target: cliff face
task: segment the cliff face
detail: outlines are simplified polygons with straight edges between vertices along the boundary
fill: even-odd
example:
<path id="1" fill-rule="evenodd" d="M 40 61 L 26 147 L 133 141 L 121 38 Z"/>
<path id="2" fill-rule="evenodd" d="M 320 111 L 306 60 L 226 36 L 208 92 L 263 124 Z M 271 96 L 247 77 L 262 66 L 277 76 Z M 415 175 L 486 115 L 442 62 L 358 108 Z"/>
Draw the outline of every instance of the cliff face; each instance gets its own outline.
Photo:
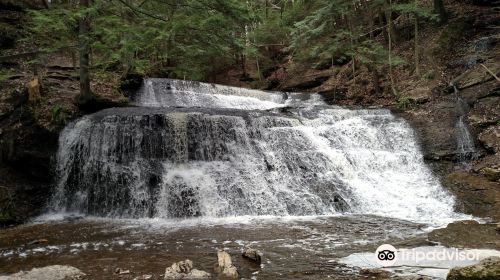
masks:
<path id="1" fill-rule="evenodd" d="M 21 222 L 38 213 L 42 209 L 49 190 L 52 178 L 51 173 L 51 159 L 57 148 L 57 131 L 51 131 L 38 124 L 35 111 L 28 108 L 28 93 L 25 85 L 31 78 L 26 65 L 27 57 L 7 61 L 3 55 L 30 51 L 19 44 L 19 40 L 27 35 L 24 26 L 26 19 L 25 9 L 34 9 L 43 7 L 43 1 L 0 1 L 0 48 L 2 55 L 0 59 L 0 198 L 0 225 Z"/>
<path id="2" fill-rule="evenodd" d="M 78 65 L 73 65 L 70 54 L 60 53 L 41 56 L 36 47 L 19 40 L 30 36 L 26 26 L 29 19 L 25 10 L 45 7 L 45 1 L 18 1 L 0 0 L 0 83 L 0 225 L 19 223 L 41 213 L 48 198 L 50 197 L 54 175 L 54 159 L 57 151 L 59 134 L 66 123 L 90 111 L 111 106 L 120 106 L 125 98 L 120 92 L 112 90 L 117 77 L 112 75 L 106 78 L 113 82 L 105 83 L 96 79 L 92 84 L 92 88 L 101 98 L 94 108 L 77 108 L 74 101 L 79 92 Z M 41 57 L 39 62 L 34 64 L 29 62 Z"/>

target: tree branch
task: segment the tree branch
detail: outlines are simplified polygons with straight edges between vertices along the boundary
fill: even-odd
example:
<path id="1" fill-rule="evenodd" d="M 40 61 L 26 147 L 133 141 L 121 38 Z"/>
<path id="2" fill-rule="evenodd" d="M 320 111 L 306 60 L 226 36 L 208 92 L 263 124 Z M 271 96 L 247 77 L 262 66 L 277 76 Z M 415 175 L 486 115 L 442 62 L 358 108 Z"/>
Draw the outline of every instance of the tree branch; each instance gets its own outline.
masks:
<path id="1" fill-rule="evenodd" d="M 498 81 L 500 82 L 500 78 L 488 68 L 483 64 L 480 64 L 482 67 L 486 69 L 489 73 L 490 74 Z"/>

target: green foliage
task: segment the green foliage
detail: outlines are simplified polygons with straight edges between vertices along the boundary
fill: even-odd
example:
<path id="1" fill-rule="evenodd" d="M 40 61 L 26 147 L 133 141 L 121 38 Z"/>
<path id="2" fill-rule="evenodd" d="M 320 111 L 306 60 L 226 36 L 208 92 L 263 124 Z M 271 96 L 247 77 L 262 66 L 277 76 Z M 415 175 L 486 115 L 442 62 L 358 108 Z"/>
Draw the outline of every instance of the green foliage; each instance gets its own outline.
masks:
<path id="1" fill-rule="evenodd" d="M 11 71 L 7 69 L 0 69 L 0 84 L 1 84 L 7 80 L 8 80 L 11 75 Z"/>
<path id="2" fill-rule="evenodd" d="M 422 77 L 423 79 L 428 80 L 432 80 L 434 79 L 436 74 L 435 71 L 428 71 L 430 72 L 426 72 Z"/>
<path id="3" fill-rule="evenodd" d="M 393 5 L 393 10 L 400 13 L 416 15 L 420 18 L 437 21 L 438 19 L 438 15 L 434 13 L 433 12 L 430 8 L 427 8 L 418 4 L 418 3 L 419 2 L 414 0 L 407 3 L 401 3 Z"/>
<path id="4" fill-rule="evenodd" d="M 89 9 L 79 9 L 77 1 L 60 1 L 53 3 L 51 10 L 30 11 L 32 20 L 31 31 L 36 35 L 34 40 L 47 50 L 76 47 L 78 37 L 78 18 L 85 14 L 90 16 L 91 30 L 88 38 L 92 51 L 92 68 L 111 69 L 126 72 L 132 71 L 145 74 L 160 70 L 171 76 L 187 76 L 193 79 L 201 79 L 211 74 L 216 66 L 232 60 L 235 54 L 243 51 L 245 39 L 237 34 L 244 34 L 244 25 L 250 22 L 250 14 L 241 2 L 236 0 L 221 1 L 217 0 L 180 0 L 151 1 L 123 0 L 117 1 L 95 0 Z M 212 63 L 216 58 L 219 63 Z"/>
<path id="5" fill-rule="evenodd" d="M 55 125 L 63 124 L 66 122 L 68 111 L 65 107 L 59 104 L 57 104 L 53 106 L 51 110 L 51 123 Z"/>
<path id="6" fill-rule="evenodd" d="M 10 212 L 2 210 L 1 212 L 0 210 L 0 222 L 5 221 L 9 221 L 14 219 Z"/>
<path id="7" fill-rule="evenodd" d="M 229 67 L 234 67 L 241 63 L 242 68 L 250 64 L 259 65 L 260 75 L 283 61 L 283 50 L 293 61 L 314 65 L 325 62 L 342 63 L 354 60 L 353 66 L 365 65 L 372 70 L 406 63 L 392 52 L 390 61 L 386 37 L 383 41 L 379 34 L 386 31 L 386 12 L 409 15 L 405 18 L 437 19 L 423 1 L 405 0 L 393 0 L 390 7 L 387 0 L 244 0 L 94 0 L 89 8 L 80 8 L 77 0 L 52 1 L 51 9 L 31 11 L 30 30 L 34 35 L 30 42 L 38 45 L 48 51 L 67 49 L 75 50 L 78 42 L 78 20 L 86 14 L 90 22 L 90 32 L 87 38 L 91 48 L 92 72 L 94 77 L 109 70 L 124 75 L 131 72 L 151 76 L 165 76 L 198 80 L 208 80 Z"/>
<path id="8" fill-rule="evenodd" d="M 298 53 L 299 59 L 306 60 L 312 59 L 319 60 L 331 59 L 334 61 L 344 61 L 348 58 L 354 58 L 357 62 L 375 67 L 386 65 L 388 64 L 388 51 L 380 42 L 371 38 L 370 34 L 373 30 L 367 28 L 374 24 L 373 19 L 384 11 L 384 1 L 382 0 L 355 2 L 357 1 L 337 0 L 316 0 L 311 6 L 311 13 L 302 20 L 295 23 L 290 46 L 290 49 Z M 403 60 L 398 57 L 393 57 L 391 63 L 394 65 L 402 64 Z"/>
<path id="9" fill-rule="evenodd" d="M 402 95 L 402 96 L 399 97 L 396 102 L 396 107 L 401 110 L 407 110 L 413 108 L 415 104 L 414 103 L 412 99 L 407 96 Z"/>

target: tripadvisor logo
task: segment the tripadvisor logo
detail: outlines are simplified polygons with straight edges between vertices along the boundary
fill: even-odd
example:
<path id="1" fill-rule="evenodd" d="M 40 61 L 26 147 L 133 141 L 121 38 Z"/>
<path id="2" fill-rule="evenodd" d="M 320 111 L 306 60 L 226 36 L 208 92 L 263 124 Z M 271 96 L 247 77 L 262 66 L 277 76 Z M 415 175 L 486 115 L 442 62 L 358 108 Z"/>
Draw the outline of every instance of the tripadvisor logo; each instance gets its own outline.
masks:
<path id="1" fill-rule="evenodd" d="M 417 264 L 418 265 L 432 264 L 437 261 L 439 262 L 446 261 L 458 262 L 471 261 L 479 261 L 479 255 L 478 251 L 472 250 L 460 250 L 456 248 L 432 247 L 420 247 L 409 249 L 405 249 L 403 248 L 398 250 L 393 246 L 389 244 L 383 244 L 376 249 L 375 256 L 374 255 L 376 263 L 384 267 L 393 266 L 397 260 L 399 265 L 407 265 L 405 264 L 413 265 Z"/>
<path id="2" fill-rule="evenodd" d="M 380 246 L 376 250 L 375 254 L 375 258 L 377 263 L 382 266 L 391 266 L 395 264 L 396 260 L 396 256 L 397 252 L 396 248 L 389 244 L 384 244 Z"/>

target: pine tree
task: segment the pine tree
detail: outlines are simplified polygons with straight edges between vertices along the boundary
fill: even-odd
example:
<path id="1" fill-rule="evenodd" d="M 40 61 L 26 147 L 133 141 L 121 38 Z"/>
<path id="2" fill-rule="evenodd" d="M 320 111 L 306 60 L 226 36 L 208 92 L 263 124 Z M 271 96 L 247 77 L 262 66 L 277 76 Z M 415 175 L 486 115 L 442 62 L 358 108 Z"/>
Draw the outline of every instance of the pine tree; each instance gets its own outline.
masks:
<path id="1" fill-rule="evenodd" d="M 67 47 L 77 45 L 84 63 L 86 53 L 92 53 L 89 68 L 95 71 L 111 70 L 120 71 L 124 74 L 132 71 L 145 74 L 154 72 L 173 77 L 181 77 L 186 76 L 191 79 L 206 79 L 226 65 L 231 64 L 236 55 L 244 52 L 244 38 L 234 34 L 244 34 L 244 25 L 250 22 L 250 16 L 245 4 L 235 0 L 222 1 L 216 0 L 170 0 L 154 1 L 124 0 L 108 1 L 104 0 L 72 1 L 53 1 L 50 10 L 32 11 L 32 29 L 36 35 L 35 41 L 40 43 L 41 47 L 54 50 L 58 47 Z M 79 36 L 77 27 L 81 20 L 91 18 L 91 27 L 83 36 Z M 82 81 L 86 81 L 85 73 L 81 73 Z M 82 93 L 88 91 L 82 86 Z M 85 9 L 79 9 L 80 3 Z M 212 63 L 216 59 L 218 64 Z"/>

